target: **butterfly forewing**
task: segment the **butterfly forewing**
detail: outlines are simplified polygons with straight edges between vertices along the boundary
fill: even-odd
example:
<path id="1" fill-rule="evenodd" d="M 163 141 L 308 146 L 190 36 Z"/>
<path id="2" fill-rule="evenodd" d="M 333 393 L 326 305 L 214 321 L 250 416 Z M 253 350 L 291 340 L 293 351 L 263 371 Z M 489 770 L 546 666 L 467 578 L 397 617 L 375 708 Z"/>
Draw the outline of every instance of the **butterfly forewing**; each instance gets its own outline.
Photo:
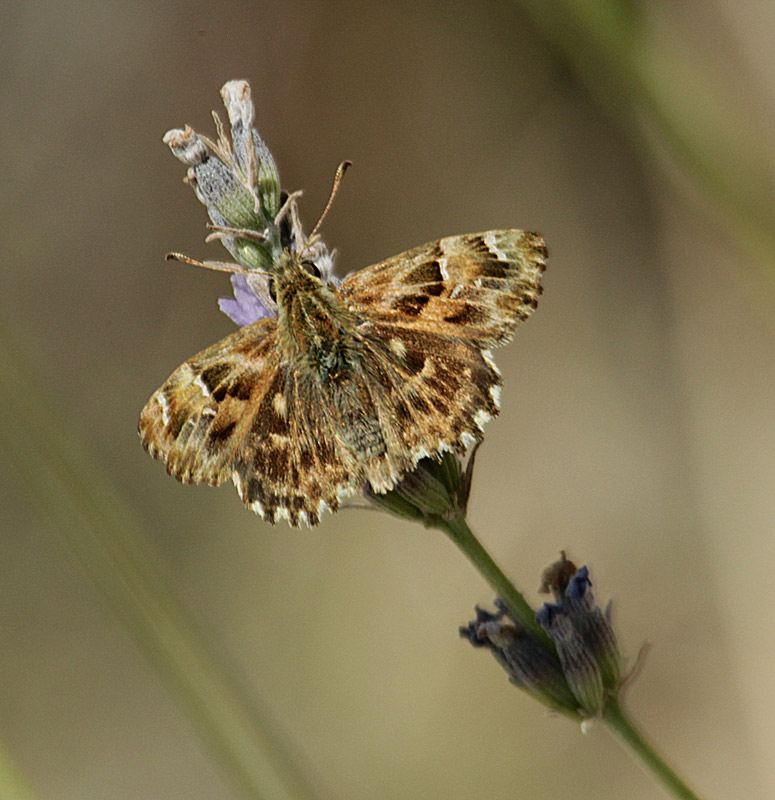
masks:
<path id="1" fill-rule="evenodd" d="M 354 273 L 346 278 L 340 288 L 340 294 L 349 308 L 384 323 L 428 330 L 436 334 L 468 339 L 483 347 L 506 343 L 513 334 L 515 327 L 529 315 L 536 306 L 541 291 L 540 282 L 547 254 L 543 239 L 537 234 L 516 230 L 495 230 L 481 233 L 447 237 L 411 250 Z"/>

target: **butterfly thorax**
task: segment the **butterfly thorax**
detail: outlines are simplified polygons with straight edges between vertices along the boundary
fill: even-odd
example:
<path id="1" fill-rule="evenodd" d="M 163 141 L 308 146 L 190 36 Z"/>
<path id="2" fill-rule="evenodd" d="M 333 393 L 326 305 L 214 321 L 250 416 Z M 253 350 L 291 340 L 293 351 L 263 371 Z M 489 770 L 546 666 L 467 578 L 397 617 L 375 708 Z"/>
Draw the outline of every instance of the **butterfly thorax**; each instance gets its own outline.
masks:
<path id="1" fill-rule="evenodd" d="M 277 262 L 274 285 L 278 308 L 278 343 L 283 361 L 298 369 L 312 371 L 322 382 L 335 381 L 352 371 L 359 361 L 359 349 L 355 316 L 349 311 L 336 293 L 319 278 L 310 272 L 296 254 L 286 251 Z"/>

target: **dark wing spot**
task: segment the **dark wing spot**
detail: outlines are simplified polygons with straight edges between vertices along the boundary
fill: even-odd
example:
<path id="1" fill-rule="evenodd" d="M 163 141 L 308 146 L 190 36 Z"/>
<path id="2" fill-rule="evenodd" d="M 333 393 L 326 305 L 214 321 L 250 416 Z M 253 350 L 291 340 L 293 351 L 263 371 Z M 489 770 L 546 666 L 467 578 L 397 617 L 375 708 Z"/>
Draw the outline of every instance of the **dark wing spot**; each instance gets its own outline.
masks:
<path id="1" fill-rule="evenodd" d="M 394 302 L 392 307 L 400 313 L 411 317 L 419 315 L 430 299 L 428 296 L 422 294 L 403 297 L 398 299 Z"/>
<path id="2" fill-rule="evenodd" d="M 460 377 L 454 371 L 443 368 L 440 362 L 434 363 L 435 375 L 425 378 L 425 382 L 434 394 L 434 402 L 437 403 L 437 408 L 440 413 L 444 415 L 448 414 L 448 408 L 445 408 L 441 401 L 442 398 L 451 399 L 456 395 L 460 388 L 461 384 Z"/>
<path id="3" fill-rule="evenodd" d="M 481 278 L 478 285 L 483 289 L 498 291 L 503 291 L 507 284 L 504 284 L 503 280 L 499 278 Z"/>
<path id="4" fill-rule="evenodd" d="M 402 423 L 407 424 L 412 418 L 412 413 L 404 400 L 398 399 L 394 406 L 397 419 Z"/>
<path id="5" fill-rule="evenodd" d="M 526 235 L 533 240 L 528 242 L 531 246 L 534 253 L 544 258 L 548 258 L 548 250 L 540 235 L 536 233 L 529 233 Z M 542 272 L 545 268 L 545 265 L 542 265 Z"/>
<path id="6" fill-rule="evenodd" d="M 498 412 L 498 407 L 490 393 L 490 389 L 494 386 L 500 386 L 502 383 L 496 372 L 488 365 L 482 363 L 473 373 L 471 377 L 471 382 L 477 389 L 481 400 L 484 404 L 485 410 L 492 416 L 497 416 Z"/>
<path id="7" fill-rule="evenodd" d="M 187 420 L 187 414 L 184 408 L 180 407 L 174 410 L 171 416 L 169 427 L 169 432 L 173 438 L 177 438 Z"/>
<path id="8" fill-rule="evenodd" d="M 441 415 L 445 417 L 449 415 L 450 411 L 449 405 L 438 395 L 433 398 L 433 402 L 435 409 L 436 413 Z"/>
<path id="9" fill-rule="evenodd" d="M 251 437 L 256 443 L 257 448 L 263 452 L 269 446 L 266 440 L 272 435 L 283 437 L 287 437 L 289 432 L 288 420 L 276 413 L 273 407 L 271 396 L 265 396 L 256 414 L 251 427 Z"/>
<path id="10" fill-rule="evenodd" d="M 288 447 L 276 443 L 269 446 L 263 460 L 263 468 L 262 475 L 274 484 L 279 485 L 283 483 L 287 473 L 286 469 L 288 460 Z"/>
<path id="11" fill-rule="evenodd" d="M 303 470 L 307 471 L 313 468 L 314 462 L 312 452 L 308 445 L 300 445 L 298 451 L 298 458 L 299 464 Z"/>
<path id="12" fill-rule="evenodd" d="M 403 360 L 408 372 L 412 375 L 415 375 L 422 371 L 425 364 L 425 356 L 420 351 L 408 348 Z"/>
<path id="13" fill-rule="evenodd" d="M 358 294 L 357 299 L 358 305 L 367 306 L 376 304 L 382 301 L 382 295 L 379 293 L 370 293 L 363 292 Z M 351 303 L 352 301 L 349 297 L 344 296 L 345 303 Z"/>
<path id="14" fill-rule="evenodd" d="M 412 402 L 416 410 L 425 415 L 432 413 L 432 408 L 425 399 L 425 398 L 420 395 L 416 393 L 413 393 Z"/>
<path id="15" fill-rule="evenodd" d="M 317 443 L 318 456 L 321 464 L 327 465 L 335 461 L 336 455 L 335 451 L 326 438 L 320 438 Z"/>
<path id="16" fill-rule="evenodd" d="M 226 440 L 229 438 L 237 424 L 233 419 L 232 421 L 223 421 L 213 424 L 208 434 L 206 442 L 206 446 L 209 452 L 214 452 L 221 448 Z"/>
<path id="17" fill-rule="evenodd" d="M 444 290 L 443 278 L 438 260 L 431 261 L 422 263 L 415 267 L 404 277 L 407 284 L 422 285 L 424 293 L 433 296 L 438 296 L 442 294 Z"/>
<path id="18" fill-rule="evenodd" d="M 230 396 L 240 400 L 249 400 L 252 392 L 252 386 L 250 378 L 244 375 L 238 377 L 226 387 L 226 393 Z"/>
<path id="19" fill-rule="evenodd" d="M 463 379 L 464 369 L 463 365 L 456 362 L 448 362 L 437 359 L 434 363 L 434 376 L 439 385 L 445 387 L 441 394 L 450 397 L 459 390 Z"/>
<path id="20" fill-rule="evenodd" d="M 507 278 L 514 268 L 509 264 L 501 261 L 494 257 L 490 257 L 482 260 L 474 271 L 474 275 L 491 278 Z"/>
<path id="21" fill-rule="evenodd" d="M 456 311 L 445 316 L 444 320 L 449 323 L 465 325 L 473 325 L 482 321 L 483 315 L 480 309 L 473 305 L 469 304 L 465 304 Z"/>
<path id="22" fill-rule="evenodd" d="M 405 277 L 405 283 L 417 284 L 438 283 L 443 281 L 438 260 L 422 263 L 412 269 Z"/>
<path id="23" fill-rule="evenodd" d="M 212 394 L 219 385 L 223 379 L 228 373 L 230 369 L 229 365 L 224 363 L 220 363 L 210 366 L 202 371 L 200 377 L 208 392 Z"/>
<path id="24" fill-rule="evenodd" d="M 481 236 L 473 236 L 461 237 L 466 243 L 466 251 L 485 256 L 492 256 L 492 252 Z"/>

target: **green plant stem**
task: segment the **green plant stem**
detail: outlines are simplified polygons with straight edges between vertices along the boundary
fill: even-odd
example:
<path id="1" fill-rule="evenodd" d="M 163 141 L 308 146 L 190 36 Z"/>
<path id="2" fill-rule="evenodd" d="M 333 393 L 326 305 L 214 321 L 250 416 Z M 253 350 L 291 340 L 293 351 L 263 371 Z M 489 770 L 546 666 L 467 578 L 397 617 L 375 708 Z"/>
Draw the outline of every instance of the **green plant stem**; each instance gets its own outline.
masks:
<path id="1" fill-rule="evenodd" d="M 694 793 L 644 738 L 623 710 L 617 698 L 611 697 L 607 700 L 602 716 L 607 727 L 641 764 L 652 775 L 675 797 L 684 800 L 700 800 L 699 796 Z"/>
<path id="2" fill-rule="evenodd" d="M 0 742 L 0 799 L 5 800 L 36 800 L 37 797 L 26 777 L 19 768 L 4 742 Z"/>
<path id="3" fill-rule="evenodd" d="M 553 651 L 555 646 L 535 620 L 535 611 L 505 575 L 483 546 L 462 517 L 448 520 L 440 517 L 434 517 L 427 521 L 433 527 L 443 530 L 459 548 L 506 605 L 509 611 L 531 635 Z M 617 698 L 612 696 L 607 699 L 602 716 L 604 722 L 608 728 L 641 764 L 650 773 L 675 797 L 681 800 L 701 800 L 686 785 L 646 740 L 623 710 Z M 566 711 L 569 717 L 579 719 Z"/>
<path id="4" fill-rule="evenodd" d="M 302 775 L 296 760 L 287 750 L 274 725 L 225 670 L 175 597 L 171 586 L 138 521 L 114 485 L 106 478 L 107 471 L 93 459 L 62 418 L 52 411 L 40 387 L 26 373 L 23 363 L 12 351 L 0 325 L 0 374 L 4 375 L 0 393 L 4 412 L 0 413 L 0 453 L 16 474 L 22 493 L 53 528 L 74 555 L 195 722 L 196 730 L 210 746 L 228 776 L 248 800 L 305 800 L 315 795 Z"/>
<path id="5" fill-rule="evenodd" d="M 514 617 L 532 637 L 554 652 L 554 646 L 551 640 L 535 619 L 535 611 L 503 572 L 474 534 L 463 517 L 448 519 L 435 517 L 428 521 L 430 525 L 443 530 L 458 547 L 489 584 Z"/>

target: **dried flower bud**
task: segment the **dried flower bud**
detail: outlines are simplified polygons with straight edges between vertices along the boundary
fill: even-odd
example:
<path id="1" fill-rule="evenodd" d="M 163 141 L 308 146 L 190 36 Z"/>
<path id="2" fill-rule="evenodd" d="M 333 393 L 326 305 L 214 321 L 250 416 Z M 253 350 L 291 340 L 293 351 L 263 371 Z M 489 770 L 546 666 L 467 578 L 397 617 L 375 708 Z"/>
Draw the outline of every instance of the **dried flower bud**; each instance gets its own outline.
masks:
<path id="1" fill-rule="evenodd" d="M 256 210 L 254 197 L 246 184 L 232 168 L 214 155 L 209 155 L 205 142 L 187 125 L 184 129 L 174 129 L 167 132 L 163 138 L 177 158 L 189 166 L 187 178 L 202 203 L 210 210 L 216 211 L 219 220 L 224 220 L 229 227 L 255 230 L 259 232 L 265 228 L 266 221 L 262 214 Z M 214 219 L 215 224 L 221 224 Z"/>
<path id="2" fill-rule="evenodd" d="M 205 144 L 190 126 L 186 125 L 184 129 L 172 129 L 164 135 L 163 142 L 168 145 L 175 156 L 183 163 L 193 167 L 202 163 L 207 157 L 207 148 Z"/>
<path id="3" fill-rule="evenodd" d="M 595 605 L 587 567 L 577 568 L 562 551 L 560 559 L 545 570 L 542 576 L 540 591 L 545 593 L 552 592 L 559 607 L 569 616 L 574 628 L 582 638 L 594 657 L 600 669 L 604 686 L 609 689 L 618 685 L 621 679 L 622 665 L 616 637 L 610 624 L 610 603 L 605 613 Z"/>
<path id="4" fill-rule="evenodd" d="M 252 189 L 259 198 L 264 216 L 269 220 L 273 220 L 279 211 L 281 190 L 279 175 L 275 162 L 268 148 L 252 125 L 254 115 L 254 111 L 249 84 L 243 80 L 233 80 L 226 83 L 221 90 L 221 95 L 229 117 L 233 146 L 234 159 Z"/>
<path id="5" fill-rule="evenodd" d="M 604 698 L 603 685 L 600 670 L 584 641 L 574 627 L 568 615 L 558 604 L 544 604 L 535 617 L 552 639 L 555 645 L 560 664 L 582 714 L 586 717 L 594 716 L 601 710 Z"/>
<path id="6" fill-rule="evenodd" d="M 608 689 L 618 686 L 622 678 L 622 659 L 615 634 L 610 623 L 611 603 L 607 605 L 605 613 L 594 603 L 587 566 L 582 566 L 571 579 L 565 592 L 564 606 L 575 628 L 584 640 L 600 668 L 604 686 Z"/>
<path id="7" fill-rule="evenodd" d="M 363 495 L 375 505 L 405 519 L 421 520 L 430 525 L 435 516 L 446 519 L 465 516 L 470 490 L 476 451 L 480 443 L 476 443 L 464 458 L 450 452 L 444 453 L 440 459 L 428 458 L 421 459 L 414 468 L 401 479 L 392 490 L 384 493 L 375 493 L 368 484 Z"/>
<path id="8" fill-rule="evenodd" d="M 512 683 L 536 697 L 549 706 L 561 710 L 575 707 L 575 699 L 567 683 L 557 658 L 544 647 L 535 641 L 515 622 L 503 623 L 504 611 L 493 614 L 477 607 L 475 620 L 460 629 L 460 634 L 475 646 L 488 648 L 506 671 Z"/>
<path id="9" fill-rule="evenodd" d="M 535 641 L 514 619 L 503 622 L 509 616 L 503 602 L 495 601 L 500 611 L 494 615 L 477 608 L 477 619 L 460 631 L 475 644 L 488 646 L 508 673 L 511 681 L 549 705 L 578 718 L 586 719 L 600 714 L 608 696 L 617 694 L 622 684 L 622 661 L 615 635 L 608 618 L 594 602 L 587 567 L 576 568 L 563 554 L 561 559 L 543 572 L 541 591 L 552 591 L 557 602 L 544 604 L 535 617 L 554 643 L 555 649 L 551 653 L 542 642 Z"/>

